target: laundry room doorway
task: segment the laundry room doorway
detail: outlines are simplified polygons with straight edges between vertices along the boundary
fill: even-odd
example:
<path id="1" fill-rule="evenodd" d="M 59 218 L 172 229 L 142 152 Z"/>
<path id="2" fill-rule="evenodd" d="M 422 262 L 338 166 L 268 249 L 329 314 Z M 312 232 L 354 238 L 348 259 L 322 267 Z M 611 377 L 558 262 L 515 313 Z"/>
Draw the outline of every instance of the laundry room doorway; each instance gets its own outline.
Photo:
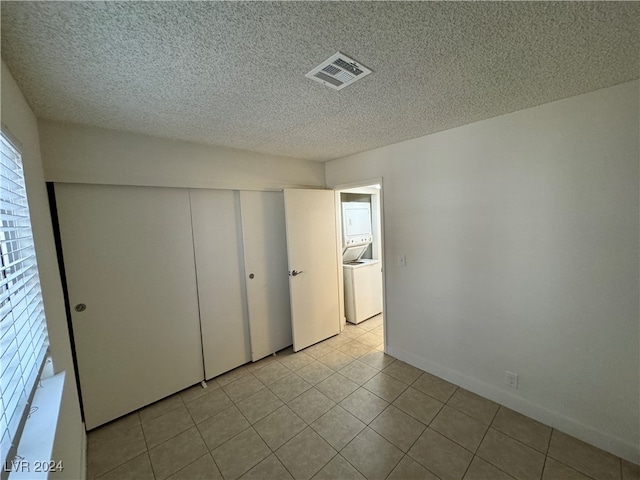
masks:
<path id="1" fill-rule="evenodd" d="M 386 348 L 384 309 L 384 271 L 382 178 L 335 187 L 338 240 L 342 252 L 341 299 L 341 314 L 343 321 L 343 328 L 357 327 L 366 330 L 373 335 L 380 335 Z"/>

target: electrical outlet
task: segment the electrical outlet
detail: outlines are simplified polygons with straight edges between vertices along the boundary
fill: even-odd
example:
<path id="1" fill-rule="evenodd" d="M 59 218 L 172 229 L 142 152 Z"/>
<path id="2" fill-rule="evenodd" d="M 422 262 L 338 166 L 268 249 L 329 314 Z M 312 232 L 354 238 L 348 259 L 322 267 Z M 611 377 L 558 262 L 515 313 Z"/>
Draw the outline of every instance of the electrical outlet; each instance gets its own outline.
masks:
<path id="1" fill-rule="evenodd" d="M 406 256 L 403 254 L 398 256 L 398 265 L 401 266 L 406 266 Z"/>
<path id="2" fill-rule="evenodd" d="M 505 383 L 509 386 L 516 389 L 518 388 L 518 374 L 509 371 L 505 371 Z"/>

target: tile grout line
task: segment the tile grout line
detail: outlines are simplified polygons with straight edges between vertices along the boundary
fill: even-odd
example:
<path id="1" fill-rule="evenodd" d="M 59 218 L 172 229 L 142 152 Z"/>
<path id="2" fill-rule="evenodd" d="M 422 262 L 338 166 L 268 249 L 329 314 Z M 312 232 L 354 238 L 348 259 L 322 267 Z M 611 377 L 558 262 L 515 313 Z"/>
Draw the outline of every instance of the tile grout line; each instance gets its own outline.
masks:
<path id="1" fill-rule="evenodd" d="M 544 452 L 532 446 L 502 430 L 493 426 L 493 422 L 495 419 L 495 415 L 494 418 L 488 428 L 493 428 L 497 432 L 506 437 L 530 449 L 547 457 L 548 455 L 548 445 Z M 550 434 L 548 442 L 546 443 L 550 443 L 551 436 Z M 501 404 L 499 410 L 503 407 Z M 507 406 L 503 408 L 508 408 Z M 497 417 L 497 411 L 496 414 Z M 465 412 L 460 412 L 463 413 Z M 530 417 L 525 417 L 528 418 Z"/>
<path id="2" fill-rule="evenodd" d="M 260 438 L 266 444 L 262 438 L 259 434 L 253 427 L 251 423 L 242 411 L 232 399 L 227 395 L 227 397 L 230 401 L 232 405 L 217 414 L 207 418 L 199 423 L 202 423 L 207 420 L 234 407 L 247 422 L 248 426 L 221 444 L 217 446 L 213 449 L 214 450 L 224 445 L 230 441 L 237 437 L 251 428 Z M 213 452 L 209 447 L 206 441 L 202 438 L 207 450 L 223 479 L 227 480 L 226 479 L 214 457 Z M 240 477 L 245 474 L 253 468 L 258 464 L 265 459 L 263 459 L 255 465 L 252 466 L 246 471 L 241 474 Z M 196 424 L 196 428 L 198 428 L 198 431 L 202 437 L 202 435 L 198 427 L 198 424 Z M 223 392 L 226 396 L 226 393 L 223 389 Z M 266 446 L 271 450 L 268 445 Z M 224 387 L 219 387 L 222 389 Z"/>
<path id="3" fill-rule="evenodd" d="M 87 480 L 98 480 L 106 475 L 111 472 L 140 456 L 146 454 L 149 458 L 149 462 L 152 468 L 152 473 L 154 476 L 154 480 L 156 477 L 155 472 L 150 458 L 148 445 L 146 439 L 142 422 L 138 425 L 135 426 L 139 426 L 142 434 L 145 447 L 145 451 L 137 455 L 114 466 L 108 470 L 95 477 L 91 477 L 87 476 Z M 127 430 L 132 430 L 136 428 L 132 427 Z"/>
<path id="4" fill-rule="evenodd" d="M 395 406 L 393 407 L 404 413 L 421 424 L 425 426 L 424 430 L 420 433 L 408 448 L 406 452 L 402 452 L 404 453 L 403 459 L 406 455 L 413 461 L 420 465 L 431 473 L 435 475 L 435 473 L 433 472 L 409 455 L 409 452 L 417 442 L 419 439 L 429 427 L 429 426 L 411 416 L 402 410 Z M 437 412 L 433 417 L 437 416 Z"/>
<path id="5" fill-rule="evenodd" d="M 403 456 L 407 456 L 413 461 L 420 465 L 428 471 L 438 478 L 440 478 L 426 466 L 421 463 L 416 459 L 415 459 L 408 453 L 411 449 L 430 427 L 430 425 L 437 416 L 442 410 L 446 404 L 441 401 L 442 405 L 434 415 L 427 425 L 426 424 L 398 407 L 394 405 L 394 407 L 399 409 L 401 411 L 417 421 L 423 425 L 425 425 L 425 429 L 421 433 L 414 441 Z M 412 384 L 407 386 L 407 390 L 412 385 L 419 379 L 416 379 Z M 445 438 L 449 438 L 446 435 Z M 415 389 L 418 391 L 420 390 Z M 432 398 L 434 397 L 429 397 Z M 435 432 L 438 433 L 440 432 Z"/>
<path id="6" fill-rule="evenodd" d="M 543 477 L 547 466 L 547 462 L 549 458 L 549 452 L 551 440 L 553 436 L 554 429 L 551 426 L 551 430 L 545 451 L 545 455 L 542 473 Z"/>
<path id="7" fill-rule="evenodd" d="M 550 427 L 551 430 L 549 435 L 549 439 L 548 439 L 546 448 L 545 452 L 545 456 L 546 458 L 549 454 L 550 446 L 553 435 L 553 434 L 555 430 L 553 427 Z"/>
<path id="8" fill-rule="evenodd" d="M 467 467 L 464 473 L 463 478 L 467 473 L 473 461 L 476 457 L 490 464 L 500 471 L 510 476 L 512 476 L 487 460 L 484 459 L 477 454 L 481 446 L 485 439 L 487 434 L 491 428 L 492 425 L 501 407 L 499 406 L 493 416 L 478 445 L 473 453 L 471 461 Z M 453 407 L 451 405 L 450 408 L 454 408 L 457 412 L 458 410 Z M 453 393 L 450 398 L 450 400 L 453 396 Z M 465 412 L 459 412 L 463 414 Z M 470 418 L 474 417 L 469 416 Z M 447 403 L 448 406 L 448 400 Z"/>
<path id="9" fill-rule="evenodd" d="M 438 479 L 442 478 L 437 475 L 426 466 L 422 464 L 416 459 L 414 459 L 410 454 L 409 456 L 408 450 L 407 453 L 402 458 L 407 457 L 422 467 L 437 478 Z M 418 439 L 416 439 L 412 445 L 412 447 L 414 446 Z M 464 478 L 464 474 L 463 477 L 461 478 Z M 422 435 L 421 433 L 420 437 Z M 466 470 L 465 473 L 466 475 Z"/>
<path id="10" fill-rule="evenodd" d="M 544 473 L 546 469 L 547 463 L 549 457 L 545 454 L 541 476 L 542 478 L 544 475 Z"/>
<path id="11" fill-rule="evenodd" d="M 204 443 L 207 450 L 207 454 L 205 455 L 209 455 L 221 476 L 222 476 L 222 474 L 221 470 L 214 457 L 213 456 L 212 452 L 204 438 L 201 431 L 197 424 L 195 425 Z M 183 469 L 199 460 L 199 459 L 203 457 L 199 457 L 199 458 L 195 460 L 183 468 Z M 226 409 L 222 411 L 225 411 L 229 409 Z"/>
<path id="12" fill-rule="evenodd" d="M 315 433 L 333 449 L 337 453 L 332 456 L 330 460 L 320 467 L 313 475 L 314 476 L 326 466 L 339 452 L 331 445 L 317 432 L 313 428 L 310 424 L 306 424 L 306 427 L 304 428 L 278 447 L 278 449 L 274 450 L 268 445 L 267 446 L 272 452 L 272 453 L 278 460 L 291 476 L 295 480 L 297 480 L 293 474 L 282 461 L 281 461 L 276 452 L 278 450 L 288 443 L 294 438 L 301 434 L 306 428 L 309 428 Z M 303 419 L 300 419 L 305 423 L 307 422 Z M 258 431 L 258 435 L 260 435 Z"/>
<path id="13" fill-rule="evenodd" d="M 362 472 L 345 457 L 340 452 L 347 448 L 351 443 L 355 441 L 358 436 L 369 426 L 365 424 L 365 428 L 361 430 L 358 434 L 339 451 L 338 450 L 338 455 L 339 455 L 350 465 L 359 473 L 366 479 L 367 478 L 364 473 L 365 472 Z M 389 475 L 391 474 L 396 467 L 399 462 L 404 458 L 404 454 L 400 459 L 393 467 L 389 473 Z M 375 430 L 371 429 L 376 433 Z"/>
<path id="14" fill-rule="evenodd" d="M 145 452 L 149 460 L 149 462 L 154 479 L 157 479 L 156 471 L 155 470 L 151 458 L 149 446 L 146 437 L 143 424 L 141 417 L 140 420 L 140 427 L 142 432 L 144 443 L 145 441 L 146 452 Z"/>
<path id="15" fill-rule="evenodd" d="M 272 450 L 272 454 L 276 459 L 282 466 L 287 472 L 291 477 L 294 480 L 296 480 L 293 474 L 287 467 L 280 459 L 276 453 L 276 452 Z M 320 470 L 325 467 L 323 466 Z M 317 472 L 313 475 L 317 474 Z"/>
<path id="16" fill-rule="evenodd" d="M 513 475 L 506 472 L 501 468 L 490 461 L 477 454 L 487 434 L 492 427 L 494 421 L 499 411 L 503 406 L 501 404 L 497 404 L 498 408 L 493 416 L 493 417 L 486 430 L 480 443 L 479 443 L 473 458 L 477 457 L 491 465 L 495 468 L 513 478 Z M 505 434 L 498 429 L 494 429 L 499 433 L 504 435 L 513 440 L 521 444 L 530 448 L 535 451 L 540 452 L 536 450 L 522 442 L 510 436 Z M 546 454 L 545 456 L 545 460 L 543 463 L 543 469 L 540 475 L 541 477 L 544 472 L 544 463 L 546 463 Z"/>
<path id="17" fill-rule="evenodd" d="M 195 426 L 195 427 L 199 434 L 206 448 L 208 453 L 221 476 L 223 476 L 219 466 L 213 456 L 212 452 L 207 443 L 202 435 L 202 431 L 201 433 L 199 426 L 199 423 L 196 422 L 188 408 L 187 407 L 187 411 L 188 411 Z M 223 394 L 227 397 L 232 404 L 232 406 L 222 410 L 223 411 L 217 413 L 222 413 L 228 410 L 233 407 L 235 407 L 235 403 L 230 399 L 224 390 L 223 387 L 218 384 L 219 388 Z M 202 420 L 200 423 L 201 424 L 218 414 L 216 414 Z M 196 461 L 198 460 L 198 459 L 188 464 L 190 465 Z M 236 408 L 242 415 L 242 412 L 236 407 Z M 211 381 L 215 380 L 215 376 Z M 207 395 L 206 393 L 203 395 Z M 182 468 L 186 468 L 186 465 L 185 467 Z M 186 402 L 185 405 L 186 407 Z M 173 472 L 176 473 L 178 472 Z"/>

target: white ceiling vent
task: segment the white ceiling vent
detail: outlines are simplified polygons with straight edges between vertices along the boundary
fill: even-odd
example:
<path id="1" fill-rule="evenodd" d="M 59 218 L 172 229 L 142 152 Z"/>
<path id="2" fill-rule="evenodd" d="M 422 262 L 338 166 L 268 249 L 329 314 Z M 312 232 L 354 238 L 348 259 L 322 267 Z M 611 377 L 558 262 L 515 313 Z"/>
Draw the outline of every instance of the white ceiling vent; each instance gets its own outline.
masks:
<path id="1" fill-rule="evenodd" d="M 370 70 L 342 53 L 338 52 L 305 75 L 306 77 L 321 83 L 335 90 L 339 90 L 370 74 Z"/>

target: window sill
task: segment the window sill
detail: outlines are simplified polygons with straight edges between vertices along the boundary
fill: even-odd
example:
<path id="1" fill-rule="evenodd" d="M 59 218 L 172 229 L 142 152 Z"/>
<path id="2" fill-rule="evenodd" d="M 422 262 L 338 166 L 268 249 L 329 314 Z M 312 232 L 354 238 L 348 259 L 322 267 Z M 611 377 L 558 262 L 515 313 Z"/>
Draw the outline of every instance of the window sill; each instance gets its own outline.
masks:
<path id="1" fill-rule="evenodd" d="M 6 466 L 10 469 L 9 480 L 19 480 L 23 479 L 34 480 L 47 479 L 50 472 L 60 471 L 63 465 L 51 459 L 62 396 L 65 376 L 65 372 L 61 372 L 56 375 L 41 379 L 40 384 L 37 388 L 31 406 L 32 412 L 25 425 L 18 447 L 15 459 Z"/>

